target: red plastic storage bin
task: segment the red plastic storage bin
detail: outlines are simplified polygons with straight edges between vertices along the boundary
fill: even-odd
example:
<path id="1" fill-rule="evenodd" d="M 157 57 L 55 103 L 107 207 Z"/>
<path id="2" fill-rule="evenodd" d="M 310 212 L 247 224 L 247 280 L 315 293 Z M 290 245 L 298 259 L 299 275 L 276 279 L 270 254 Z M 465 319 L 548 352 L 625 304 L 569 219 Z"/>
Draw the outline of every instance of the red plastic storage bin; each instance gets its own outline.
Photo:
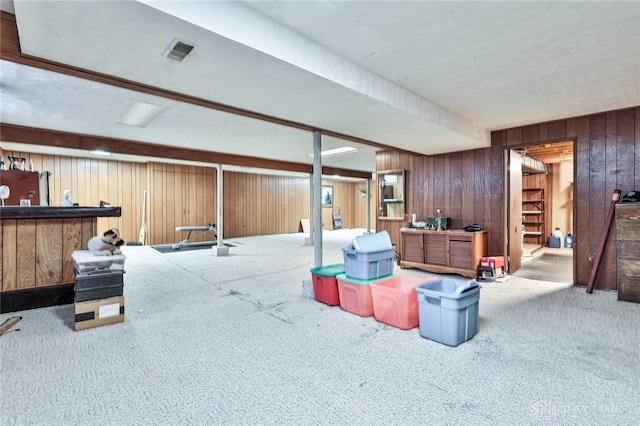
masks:
<path id="1" fill-rule="evenodd" d="M 371 283 L 371 287 L 374 315 L 377 320 L 384 323 L 398 328 L 407 330 L 419 326 L 419 317 L 418 302 L 415 287 L 430 282 L 435 281 L 437 277 L 423 277 L 404 275 L 395 275 Z"/>
<path id="2" fill-rule="evenodd" d="M 336 276 L 345 272 L 344 264 L 335 264 L 322 267 L 317 267 L 311 269 L 314 292 L 314 296 L 316 300 L 331 306 L 335 306 L 340 304 L 337 280 L 336 281 Z"/>

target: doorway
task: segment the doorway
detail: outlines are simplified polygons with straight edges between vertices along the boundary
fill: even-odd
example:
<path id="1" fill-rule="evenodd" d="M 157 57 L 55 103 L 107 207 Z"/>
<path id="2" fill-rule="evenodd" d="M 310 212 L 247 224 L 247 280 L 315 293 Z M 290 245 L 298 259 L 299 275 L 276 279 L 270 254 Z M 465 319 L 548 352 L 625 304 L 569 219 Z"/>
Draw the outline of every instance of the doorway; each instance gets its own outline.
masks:
<path id="1" fill-rule="evenodd" d="M 575 171 L 573 159 L 574 141 L 564 141 L 522 147 L 506 150 L 506 201 L 505 212 L 507 229 L 505 233 L 506 242 L 505 251 L 508 255 L 508 271 L 512 274 L 519 275 L 517 271 L 523 269 L 521 274 L 525 274 L 532 266 L 529 262 L 547 262 L 543 267 L 539 267 L 541 276 L 532 278 L 542 280 L 546 277 L 554 277 L 555 282 L 561 277 L 562 281 L 573 283 L 574 197 L 574 183 Z"/>

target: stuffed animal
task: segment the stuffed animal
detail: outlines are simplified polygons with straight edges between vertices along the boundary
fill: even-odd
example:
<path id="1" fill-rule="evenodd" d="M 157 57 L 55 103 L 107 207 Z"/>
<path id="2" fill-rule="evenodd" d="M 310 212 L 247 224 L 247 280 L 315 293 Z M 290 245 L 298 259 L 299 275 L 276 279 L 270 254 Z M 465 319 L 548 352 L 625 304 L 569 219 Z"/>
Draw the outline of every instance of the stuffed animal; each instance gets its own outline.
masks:
<path id="1" fill-rule="evenodd" d="M 93 237 L 89 240 L 87 245 L 89 250 L 96 256 L 104 256 L 119 255 L 123 252 L 118 248 L 124 244 L 124 240 L 120 237 L 119 230 L 115 228 L 107 230 L 102 236 L 97 236 Z"/>
<path id="2" fill-rule="evenodd" d="M 72 191 L 67 189 L 63 191 L 63 198 L 61 204 L 61 206 L 65 207 L 69 207 L 73 206 L 73 202 L 70 199 L 70 198 Z"/>

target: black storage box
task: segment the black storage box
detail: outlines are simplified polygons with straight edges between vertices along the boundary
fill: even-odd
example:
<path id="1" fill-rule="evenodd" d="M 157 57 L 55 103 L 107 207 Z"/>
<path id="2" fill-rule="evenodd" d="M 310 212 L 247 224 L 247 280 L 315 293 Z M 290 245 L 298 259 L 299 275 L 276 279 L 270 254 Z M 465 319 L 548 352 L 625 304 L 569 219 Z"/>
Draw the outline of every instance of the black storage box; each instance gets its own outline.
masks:
<path id="1" fill-rule="evenodd" d="M 438 226 L 437 219 L 439 218 L 433 217 L 428 217 L 427 222 L 427 229 L 433 230 L 437 230 Z M 441 217 L 440 220 L 441 218 L 440 224 L 441 230 L 446 230 L 450 229 L 451 223 L 451 218 L 447 217 Z"/>
<path id="2" fill-rule="evenodd" d="M 74 289 L 75 301 L 78 302 L 121 296 L 123 295 L 123 271 L 113 271 L 102 273 L 89 274 L 83 273 L 79 273 L 76 269 L 76 283 Z"/>

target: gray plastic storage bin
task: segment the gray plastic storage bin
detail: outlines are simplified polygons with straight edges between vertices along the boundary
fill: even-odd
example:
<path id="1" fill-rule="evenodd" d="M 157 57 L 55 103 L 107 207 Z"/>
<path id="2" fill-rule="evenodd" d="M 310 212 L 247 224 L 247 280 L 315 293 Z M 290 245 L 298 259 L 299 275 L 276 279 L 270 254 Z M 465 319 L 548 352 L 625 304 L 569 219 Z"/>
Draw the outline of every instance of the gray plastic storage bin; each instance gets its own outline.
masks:
<path id="1" fill-rule="evenodd" d="M 348 278 L 352 278 L 364 280 L 368 280 L 380 278 L 389 275 L 393 274 L 395 248 L 384 249 L 380 250 L 356 250 L 352 245 L 342 248 L 344 257 L 345 273 Z"/>
<path id="2" fill-rule="evenodd" d="M 419 330 L 421 337 L 451 346 L 456 346 L 470 339 L 478 331 L 479 313 L 479 295 L 481 287 L 476 280 L 470 280 L 466 282 L 447 279 L 441 279 L 416 287 L 419 309 Z"/>

